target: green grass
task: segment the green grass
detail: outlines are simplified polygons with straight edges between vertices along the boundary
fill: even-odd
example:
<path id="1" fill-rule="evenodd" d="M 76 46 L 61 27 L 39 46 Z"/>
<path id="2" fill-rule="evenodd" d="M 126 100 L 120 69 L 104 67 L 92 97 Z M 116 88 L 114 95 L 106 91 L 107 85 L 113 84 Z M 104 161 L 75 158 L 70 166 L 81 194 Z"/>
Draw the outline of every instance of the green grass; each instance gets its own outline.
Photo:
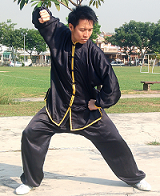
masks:
<path id="1" fill-rule="evenodd" d="M 29 97 L 44 97 L 46 92 L 50 85 L 50 67 L 0 67 L 0 116 L 23 116 L 34 115 L 38 110 L 44 106 L 44 102 L 23 102 L 19 103 L 12 101 L 16 98 Z M 113 67 L 118 78 L 120 86 L 122 93 L 155 93 L 160 92 L 160 84 L 151 85 L 151 91 L 143 91 L 142 85 L 143 84 L 139 82 L 144 80 L 153 81 L 160 81 L 160 74 L 140 73 L 140 67 L 123 67 Z M 118 113 L 151 112 L 160 112 L 160 98 L 147 98 L 139 99 L 135 98 L 133 99 L 122 99 L 114 106 L 106 110 L 108 114 L 109 113 Z M 156 71 L 160 73 L 160 67 L 156 67 Z"/>
<path id="2" fill-rule="evenodd" d="M 146 112 L 144 113 L 153 112 L 160 112 L 160 98 L 135 98 L 131 99 L 127 98 L 129 99 L 120 99 L 118 103 L 115 105 L 106 110 L 107 113 L 141 113 Z"/>
<path id="3" fill-rule="evenodd" d="M 140 66 L 136 67 L 132 66 L 134 67 L 113 67 L 118 78 L 120 86 L 122 93 L 145 93 L 143 90 L 142 83 L 139 82 L 144 81 L 160 81 L 160 74 L 142 73 L 140 73 Z M 155 85 L 151 85 L 151 90 L 159 90 L 160 92 L 160 84 L 153 84 Z M 160 73 L 160 67 L 155 68 L 157 69 L 157 73 Z"/>
<path id="4" fill-rule="evenodd" d="M 50 75 L 50 68 L 48 67 L 0 67 L 0 84 L 1 92 L 9 93 L 9 96 L 10 94 L 12 98 L 31 97 L 38 97 L 43 96 L 46 94 L 45 93 L 49 87 L 50 81 L 49 79 Z M 3 71 L 8 71 L 6 72 L 1 72 Z"/>
<path id="5" fill-rule="evenodd" d="M 15 104 L 1 105 L 0 103 L 0 117 L 9 116 L 32 116 L 36 114 L 43 106 L 44 108 L 45 102 L 21 102 L 17 104 Z"/>
<path id="6" fill-rule="evenodd" d="M 151 145 L 158 146 L 160 145 L 160 142 L 154 141 L 152 142 L 147 143 L 147 145 Z"/>
<path id="7" fill-rule="evenodd" d="M 105 111 L 108 113 L 132 113 L 151 112 L 160 112 L 160 99 L 158 98 L 142 98 L 144 99 L 137 98 L 132 99 L 120 99 L 118 103 Z M 0 117 L 7 116 L 32 116 L 36 114 L 45 104 L 44 100 L 43 102 L 18 102 L 17 104 L 13 103 L 7 104 L 0 104 Z"/>
<path id="8" fill-rule="evenodd" d="M 50 67 L 0 67 L 0 83 L 1 92 L 5 92 L 10 94 L 13 98 L 30 97 L 35 97 L 44 96 L 46 92 L 50 85 Z M 154 81 L 160 81 L 160 74 L 140 73 L 140 67 L 130 67 L 126 66 L 124 67 L 113 67 L 118 78 L 120 86 L 122 93 L 145 93 L 142 89 L 142 83 L 139 82 L 145 80 Z M 155 85 L 151 85 L 151 90 L 159 90 L 160 92 L 160 84 L 153 84 Z M 157 67 L 157 73 L 159 70 L 159 73 L 160 73 L 160 67 Z M 8 71 L 6 72 L 1 72 L 2 71 Z"/>
<path id="9" fill-rule="evenodd" d="M 0 105 L 14 104 L 17 104 L 17 102 L 13 101 L 15 100 L 11 98 L 11 96 L 4 93 L 4 95 L 1 91 L 0 98 Z"/>

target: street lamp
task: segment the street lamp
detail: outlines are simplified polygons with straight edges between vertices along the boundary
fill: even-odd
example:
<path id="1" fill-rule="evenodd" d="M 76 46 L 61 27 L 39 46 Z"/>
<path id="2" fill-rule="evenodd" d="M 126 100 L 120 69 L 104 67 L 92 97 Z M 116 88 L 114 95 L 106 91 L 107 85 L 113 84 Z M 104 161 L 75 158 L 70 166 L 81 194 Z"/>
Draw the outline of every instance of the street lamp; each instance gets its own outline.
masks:
<path id="1" fill-rule="evenodd" d="M 25 33 L 24 35 L 24 65 L 25 63 Z"/>
<path id="2" fill-rule="evenodd" d="M 25 63 L 25 36 L 28 34 L 26 33 L 22 34 L 24 35 L 24 65 Z"/>

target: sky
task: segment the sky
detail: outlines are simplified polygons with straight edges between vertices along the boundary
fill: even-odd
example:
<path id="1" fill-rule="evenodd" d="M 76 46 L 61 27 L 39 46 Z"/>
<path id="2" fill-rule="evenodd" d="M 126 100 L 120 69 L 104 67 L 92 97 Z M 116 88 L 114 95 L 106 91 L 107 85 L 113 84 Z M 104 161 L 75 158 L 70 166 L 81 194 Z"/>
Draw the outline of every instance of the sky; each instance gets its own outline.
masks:
<path id="1" fill-rule="evenodd" d="M 137 22 L 141 21 L 142 22 L 152 22 L 157 23 L 158 20 L 160 20 L 160 0 L 104 0 L 104 3 L 97 9 L 93 7 L 92 7 L 96 13 L 98 17 L 101 28 L 100 30 L 105 32 L 114 33 L 115 28 L 119 28 L 121 26 L 125 23 L 129 23 L 130 20 L 134 20 Z M 31 4 L 27 4 L 21 11 L 18 4 L 17 6 L 17 2 L 13 2 L 13 0 L 0 0 L 0 23 L 3 22 L 7 22 L 7 19 L 11 19 L 13 24 L 14 23 L 18 24 L 14 27 L 17 28 L 24 28 L 33 29 L 34 27 L 31 21 L 32 19 L 31 14 L 33 10 L 33 7 L 31 7 Z M 62 5 L 60 11 L 57 11 L 54 5 L 54 3 L 50 9 L 53 15 L 56 17 L 60 18 L 60 21 L 66 24 L 66 19 L 65 19 L 68 15 L 70 11 Z M 84 5 L 88 5 L 89 0 L 84 0 L 83 3 Z"/>

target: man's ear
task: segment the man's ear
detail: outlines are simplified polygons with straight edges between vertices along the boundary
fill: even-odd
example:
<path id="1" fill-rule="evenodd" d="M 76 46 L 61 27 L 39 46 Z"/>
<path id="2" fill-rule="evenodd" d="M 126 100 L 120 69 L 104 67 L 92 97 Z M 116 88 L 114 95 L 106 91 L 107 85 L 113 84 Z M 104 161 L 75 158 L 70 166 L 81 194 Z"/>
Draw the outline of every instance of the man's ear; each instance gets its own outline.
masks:
<path id="1" fill-rule="evenodd" d="M 71 31 L 75 28 L 74 27 L 71 23 L 67 24 L 69 25 L 69 28 L 71 32 L 73 32 Z"/>

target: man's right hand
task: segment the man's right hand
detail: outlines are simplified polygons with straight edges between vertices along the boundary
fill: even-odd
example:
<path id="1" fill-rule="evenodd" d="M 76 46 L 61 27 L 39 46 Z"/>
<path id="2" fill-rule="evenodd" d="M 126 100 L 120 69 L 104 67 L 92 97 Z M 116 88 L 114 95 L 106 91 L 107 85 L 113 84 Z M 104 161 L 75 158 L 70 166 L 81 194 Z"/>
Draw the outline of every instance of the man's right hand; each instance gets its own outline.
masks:
<path id="1" fill-rule="evenodd" d="M 41 18 L 38 19 L 40 23 L 42 23 L 46 22 L 50 20 L 50 16 L 48 12 L 44 9 L 45 10 L 41 10 L 39 13 L 41 17 Z"/>
<path id="2" fill-rule="evenodd" d="M 93 111 L 91 110 L 97 110 L 98 109 L 95 105 L 96 100 L 92 99 L 90 99 L 88 103 L 88 106 L 89 110 Z"/>

